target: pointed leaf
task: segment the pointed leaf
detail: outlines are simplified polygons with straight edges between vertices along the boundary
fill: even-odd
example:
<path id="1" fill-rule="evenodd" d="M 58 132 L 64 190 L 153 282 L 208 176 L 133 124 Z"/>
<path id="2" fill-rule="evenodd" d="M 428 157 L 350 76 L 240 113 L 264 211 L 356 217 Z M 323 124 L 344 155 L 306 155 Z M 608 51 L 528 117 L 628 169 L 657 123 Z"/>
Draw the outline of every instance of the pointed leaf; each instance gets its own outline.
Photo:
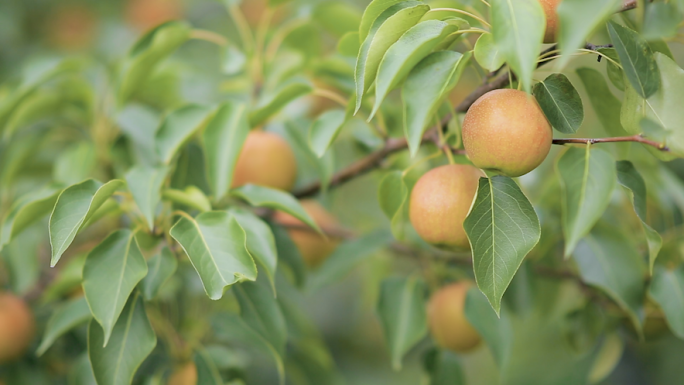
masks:
<path id="1" fill-rule="evenodd" d="M 321 232 L 318 226 L 315 222 L 308 214 L 297 200 L 290 194 L 283 191 L 255 185 L 248 184 L 242 187 L 232 190 L 231 194 L 246 201 L 252 206 L 257 207 L 265 207 L 282 211 L 291 215 L 300 220 L 316 231 Z"/>
<path id="2" fill-rule="evenodd" d="M 381 208 L 387 217 L 390 219 L 392 232 L 396 239 L 402 239 L 404 235 L 404 226 L 408 219 L 408 204 L 409 191 L 404 178 L 403 172 L 399 171 L 394 171 L 386 175 L 381 182 L 378 191 L 378 200 Z"/>
<path id="3" fill-rule="evenodd" d="M 562 133 L 573 134 L 578 130 L 582 123 L 584 115 L 582 101 L 580 96 L 572 84 L 564 74 L 552 74 L 543 81 L 536 84 L 533 88 L 533 93 L 536 99 L 552 126 Z"/>
<path id="4" fill-rule="evenodd" d="M 45 333 L 36 353 L 39 356 L 43 355 L 59 337 L 75 327 L 91 319 L 92 317 L 89 307 L 84 297 L 80 297 L 65 304 L 56 309 L 50 317 L 45 328 Z"/>
<path id="5" fill-rule="evenodd" d="M 626 133 L 620 122 L 621 103 L 610 90 L 602 74 L 598 71 L 592 68 L 582 67 L 575 71 L 580 78 L 598 119 L 607 133 L 612 136 L 624 136 Z"/>
<path id="6" fill-rule="evenodd" d="M 313 91 L 313 89 L 310 84 L 299 81 L 294 81 L 281 86 L 271 93 L 266 95 L 249 114 L 249 123 L 250 127 L 256 127 L 264 123 L 288 104 L 292 101 Z"/>
<path id="7" fill-rule="evenodd" d="M 649 289 L 649 295 L 655 302 L 659 304 L 665 314 L 666 321 L 674 334 L 681 339 L 684 339 L 684 265 L 680 265 L 679 267 L 673 270 L 669 270 L 661 266 L 656 267 Z"/>
<path id="8" fill-rule="evenodd" d="M 584 149 L 575 147 L 569 148 L 559 159 L 556 166 L 556 170 L 561 182 L 563 197 L 562 209 L 563 229 L 565 240 L 565 251 L 566 258 L 570 255 L 580 239 L 587 234 L 602 215 L 608 205 L 616 183 L 617 177 L 613 159 L 610 154 L 600 149 L 592 149 L 588 144 Z"/>
<path id="9" fill-rule="evenodd" d="M 646 223 L 647 215 L 647 203 L 646 184 L 643 178 L 630 161 L 618 161 L 616 164 L 618 181 L 621 185 L 629 190 L 632 196 L 634 209 L 642 224 L 645 233 L 649 251 L 649 272 L 653 274 L 653 266 L 662 245 L 662 237 L 651 227 Z"/>
<path id="10" fill-rule="evenodd" d="M 234 292 L 240 307 L 240 313 L 243 320 L 248 325 L 262 337 L 272 345 L 281 356 L 284 354 L 285 345 L 287 338 L 287 327 L 282 313 L 275 299 L 266 286 L 256 282 L 247 282 L 234 286 Z"/>
<path id="11" fill-rule="evenodd" d="M 640 255 L 633 246 L 628 238 L 609 225 L 605 224 L 596 228 L 578 244 L 573 256 L 577 263 L 580 275 L 583 281 L 590 285 L 600 288 L 622 308 L 626 311 L 631 321 L 639 332 L 641 331 L 642 309 L 645 291 L 643 279 L 646 270 Z"/>
<path id="12" fill-rule="evenodd" d="M 186 190 L 168 189 L 164 190 L 162 194 L 162 198 L 200 211 L 201 212 L 211 211 L 212 207 L 210 202 L 202 190 L 194 186 L 189 186 L 184 189 Z"/>
<path id="13" fill-rule="evenodd" d="M 272 224 L 270 226 L 276 242 L 278 259 L 281 264 L 287 266 L 292 275 L 295 287 L 302 288 L 306 282 L 307 268 L 299 251 L 294 243 L 289 236 L 288 231 L 281 226 Z"/>
<path id="14" fill-rule="evenodd" d="M 137 166 L 129 170 L 125 177 L 129 189 L 138 207 L 144 218 L 149 230 L 153 229 L 156 209 L 161 199 L 161 189 L 169 169 L 164 166 L 155 167 Z"/>
<path id="15" fill-rule="evenodd" d="M 402 98 L 404 106 L 404 129 L 409 145 L 411 156 L 415 156 L 422 140 L 423 134 L 427 126 L 434 122 L 436 112 L 444 99 L 448 96 L 449 91 L 455 87 L 472 54 L 470 51 L 464 55 L 453 51 L 439 51 L 431 54 L 421 61 L 409 74 L 402 88 Z"/>
<path id="16" fill-rule="evenodd" d="M 206 293 L 213 300 L 221 299 L 225 287 L 244 280 L 256 280 L 257 270 L 253 260 L 246 248 L 246 236 L 236 219 L 227 212 L 215 211 L 209 211 L 201 214 L 194 219 L 182 216 L 171 229 L 170 234 L 183 248 L 201 279 Z"/>
<path id="17" fill-rule="evenodd" d="M 161 252 L 153 256 L 147 261 L 148 267 L 148 272 L 141 283 L 141 290 L 145 300 L 150 301 L 154 299 L 158 294 L 161 287 L 176 271 L 178 262 L 176 258 L 170 250 L 166 247 L 164 247 Z"/>
<path id="18" fill-rule="evenodd" d="M 637 33 L 617 23 L 610 21 L 608 24 L 608 29 L 611 39 L 620 59 L 625 74 L 632 86 L 642 98 L 648 98 L 652 95 L 657 92 L 661 84 L 659 70 L 651 49 L 647 42 Z"/>
<path id="19" fill-rule="evenodd" d="M 322 158 L 339 133 L 346 120 L 346 112 L 341 109 L 332 109 L 321 114 L 313 123 L 309 131 L 308 138 L 309 146 L 314 153 L 320 158 Z"/>
<path id="20" fill-rule="evenodd" d="M 7 215 L 3 220 L 2 227 L 0 230 L 0 250 L 14 238 L 20 234 L 32 224 L 51 212 L 62 190 L 51 187 L 47 187 L 34 193 L 28 194 L 20 201 L 11 206 Z"/>
<path id="21" fill-rule="evenodd" d="M 119 89 L 119 100 L 124 103 L 137 92 L 141 86 L 145 85 L 147 80 L 159 63 L 165 59 L 181 45 L 190 38 L 191 28 L 186 22 L 174 21 L 162 24 L 143 35 L 133 47 L 125 64 L 121 77 Z"/>
<path id="22" fill-rule="evenodd" d="M 545 14 L 538 0 L 494 0 L 491 4 L 490 12 L 493 37 L 498 48 L 508 64 L 518 77 L 525 91 L 531 91 L 532 75 L 537 65 L 537 61 L 545 31 Z"/>
<path id="23" fill-rule="evenodd" d="M 357 57 L 360 47 L 359 36 L 359 32 L 348 32 L 339 39 L 337 46 L 337 52 L 341 55 L 351 57 Z"/>
<path id="24" fill-rule="evenodd" d="M 163 163 L 168 165 L 176 154 L 183 143 L 184 143 L 197 131 L 209 116 L 211 109 L 205 106 L 195 105 L 187 105 L 172 111 L 164 120 L 161 126 L 155 134 L 156 150 L 159 157 Z"/>
<path id="25" fill-rule="evenodd" d="M 464 227 L 471 244 L 475 277 L 478 287 L 485 294 L 496 313 L 500 314 L 501 299 L 526 255 L 539 242 L 541 231 L 538 218 L 532 206 L 513 179 L 501 176 L 497 176 L 490 178 L 480 178 L 477 194 L 470 213 L 464 222 Z"/>
<path id="26" fill-rule="evenodd" d="M 111 341 L 107 346 L 103 348 L 104 336 L 101 329 L 94 321 L 90 322 L 88 329 L 88 352 L 94 375 L 97 380 L 98 385 L 130 385 L 137 370 L 145 359 L 152 351 L 157 343 L 157 338 L 147 317 L 141 296 L 137 292 L 129 300 L 113 330 Z"/>
<path id="27" fill-rule="evenodd" d="M 489 71 L 495 71 L 501 67 L 504 63 L 505 59 L 495 42 L 492 33 L 482 33 L 476 43 L 474 49 L 474 54 L 475 58 L 480 65 L 481 66 Z"/>
<path id="28" fill-rule="evenodd" d="M 583 47 L 588 39 L 595 30 L 609 19 L 611 15 L 617 11 L 622 3 L 620 0 L 574 0 L 572 1 L 561 1 L 557 8 L 559 30 L 558 35 L 558 42 L 561 48 L 561 57 L 557 64 L 557 68 L 563 68 L 571 58 L 570 54 L 575 53 L 577 49 Z"/>
<path id="29" fill-rule="evenodd" d="M 75 237 L 102 204 L 118 189 L 125 184 L 120 180 L 113 180 L 103 184 L 90 178 L 83 182 L 71 186 L 62 191 L 58 198 L 51 215 L 49 223 L 50 242 L 52 249 L 51 266 L 55 266 Z"/>
<path id="30" fill-rule="evenodd" d="M 275 283 L 275 275 L 277 266 L 278 256 L 275 239 L 270 227 L 258 217 L 249 211 L 241 209 L 232 209 L 230 212 L 236 219 L 246 235 L 246 246 L 248 251 L 254 259 L 264 270 L 270 282 L 274 295 L 276 294 Z"/>
<path id="31" fill-rule="evenodd" d="M 226 101 L 218 110 L 207 125 L 202 135 L 208 180 L 214 193 L 215 200 L 219 200 L 226 195 L 232 182 L 234 170 L 238 158 L 249 131 L 246 108 L 245 104 L 238 104 Z"/>
<path id="32" fill-rule="evenodd" d="M 468 291 L 466 299 L 464 312 L 471 325 L 475 328 L 486 343 L 491 351 L 498 366 L 501 368 L 505 367 L 506 361 L 513 344 L 513 332 L 510 320 L 505 313 L 498 316 L 492 309 L 488 302 L 487 298 L 479 291 L 472 288 Z"/>
<path id="33" fill-rule="evenodd" d="M 392 365 L 395 370 L 400 370 L 402 365 L 401 361 L 403 356 L 427 334 L 427 322 L 425 309 L 427 288 L 424 282 L 416 278 L 401 278 L 395 277 L 385 279 L 381 285 L 377 309 L 383 328 L 384 333 L 392 358 Z"/>
<path id="34" fill-rule="evenodd" d="M 372 0 L 365 9 L 359 27 L 359 42 L 363 42 L 369 34 L 374 23 L 381 14 L 390 7 L 406 0 Z"/>
<path id="35" fill-rule="evenodd" d="M 375 80 L 380 63 L 387 50 L 410 28 L 418 23 L 421 17 L 431 8 L 427 5 L 417 1 L 404 1 L 388 8 L 376 19 L 370 32 L 361 45 L 355 69 L 356 99 L 355 114 L 361 108 L 363 96 Z"/>
<path id="36" fill-rule="evenodd" d="M 196 384 L 209 385 L 225 385 L 215 364 L 207 352 L 201 350 L 196 352 L 195 353 L 193 359 L 197 372 L 197 377 Z"/>
<path id="37" fill-rule="evenodd" d="M 420 61 L 428 55 L 447 35 L 458 30 L 458 26 L 440 20 L 428 20 L 417 24 L 404 33 L 394 44 L 390 46 L 379 65 L 376 82 L 375 103 L 368 120 L 373 117 L 378 110 L 382 102 L 390 91 L 396 87 Z"/>
<path id="38" fill-rule="evenodd" d="M 135 238 L 135 234 L 128 230 L 119 230 L 112 233 L 89 253 L 83 269 L 83 288 L 85 296 L 94 318 L 102 327 L 104 331 L 104 345 L 108 342 L 118 318 L 122 311 L 130 294 L 138 283 L 144 278 L 148 271 L 147 265 Z"/>

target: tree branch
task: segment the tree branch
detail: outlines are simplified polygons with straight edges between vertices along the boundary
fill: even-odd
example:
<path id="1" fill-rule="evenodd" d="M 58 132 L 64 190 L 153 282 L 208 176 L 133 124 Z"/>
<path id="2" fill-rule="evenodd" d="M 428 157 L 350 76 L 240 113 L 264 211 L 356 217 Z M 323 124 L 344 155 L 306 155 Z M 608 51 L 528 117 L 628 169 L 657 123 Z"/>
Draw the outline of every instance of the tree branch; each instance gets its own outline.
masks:
<path id="1" fill-rule="evenodd" d="M 668 147 L 665 144 L 647 139 L 640 135 L 636 135 L 632 136 L 615 137 L 603 138 L 574 138 L 554 139 L 553 144 L 561 145 L 570 144 L 591 144 L 600 143 L 623 142 L 637 142 L 654 147 L 661 151 L 666 152 L 670 151 Z"/>

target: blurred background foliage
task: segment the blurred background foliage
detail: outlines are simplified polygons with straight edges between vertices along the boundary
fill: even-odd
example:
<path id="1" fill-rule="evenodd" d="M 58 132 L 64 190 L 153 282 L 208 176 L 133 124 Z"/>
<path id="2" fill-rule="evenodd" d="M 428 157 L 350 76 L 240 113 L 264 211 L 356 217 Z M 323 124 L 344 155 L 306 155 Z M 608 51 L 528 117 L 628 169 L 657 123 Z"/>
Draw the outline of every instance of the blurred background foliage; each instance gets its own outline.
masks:
<path id="1" fill-rule="evenodd" d="M 91 176 L 105 181 L 128 170 L 131 157 L 145 157 L 130 147 L 127 135 L 145 134 L 137 126 L 153 130 L 165 112 L 187 103 L 215 103 L 225 99 L 251 100 L 255 84 L 240 36 L 223 3 L 212 0 L 0 0 L 0 102 L 16 88 L 30 83 L 56 64 L 80 66 L 82 75 L 68 74 L 43 84 L 8 125 L 16 131 L 11 141 L 2 142 L 0 186 L 2 211 L 18 198 L 42 188 L 49 181 L 66 186 Z M 529 373 L 567 379 L 553 383 L 574 384 L 571 372 L 598 357 L 597 378 L 602 385 L 677 385 L 684 376 L 684 341 L 673 336 L 661 317 L 648 318 L 642 341 L 623 318 L 593 303 L 572 283 L 539 275 L 524 265 L 504 299 L 512 310 L 515 352 L 507 374 L 511 384 L 528 384 Z M 387 249 L 375 253 L 352 270 L 319 277 L 314 271 L 308 280 L 324 284 L 300 292 L 285 284 L 278 288 L 304 316 L 294 335 L 314 336 L 290 348 L 286 369 L 292 384 L 426 384 L 424 354 L 434 346 L 427 338 L 407 354 L 401 371 L 393 371 L 376 310 L 380 281 L 389 276 L 423 272 L 431 288 L 471 275 L 471 266 L 442 261 L 431 262 Z M 321 88 L 351 95 L 355 58 L 337 53 L 338 38 L 356 29 L 367 0 L 294 0 L 277 8 L 266 35 L 282 39 L 281 49 L 268 50 L 263 87 L 268 88 L 294 75 L 305 77 Z M 32 300 L 42 330 L 57 301 L 78 295 L 83 258 L 121 219 L 112 214 L 79 235 L 58 268 L 50 269 L 46 218 L 4 248 L 0 282 L 9 289 Z M 226 345 L 220 320 L 211 337 L 205 337 L 213 315 L 237 308 L 231 295 L 218 302 L 209 301 L 193 268 L 186 260 L 160 293 L 164 304 L 151 313 L 171 319 L 182 335 L 203 340 L 207 351 L 226 376 L 253 384 L 276 384 L 278 376 L 269 356 L 251 350 L 249 344 Z M 134 42 L 148 29 L 171 19 L 185 19 L 195 28 L 213 31 L 227 37 L 231 45 L 224 51 L 205 41 L 194 40 L 181 46 L 135 93 L 135 106 L 112 118 L 112 79 Z M 682 227 L 684 208 L 684 160 L 660 163 L 638 144 L 611 144 L 604 146 L 618 158 L 628 153 L 647 181 L 649 221 L 666 239 L 659 264 L 679 264 L 684 254 Z M 345 227 L 364 234 L 377 229 L 389 229 L 390 224 L 378 205 L 379 180 L 391 170 L 405 170 L 413 161 L 404 153 L 392 156 L 382 168 L 322 195 L 321 200 Z M 19 384 L 92 384 L 85 355 L 86 331 L 82 326 L 62 338 L 40 359 L 29 353 L 21 362 L 0 368 L 0 373 Z M 542 221 L 542 240 L 528 258 L 555 268 L 561 263 L 560 188 L 552 167 L 561 148 L 557 145 L 541 167 L 520 180 Z M 349 164 L 381 146 L 382 141 L 363 119 L 355 118 L 346 125 L 322 166 L 297 150 L 299 188 Z M 305 134 L 313 118 L 334 104 L 324 98 L 309 96 L 289 105 L 266 129 L 281 133 L 298 150 L 298 135 Z M 564 71 L 583 97 L 586 115 L 579 136 L 594 137 L 613 135 L 588 102 L 591 98 L 574 69 L 588 66 L 605 74 L 607 64 L 588 54 L 574 59 Z M 483 343 L 474 353 L 458 356 L 469 385 L 496 383 L 499 373 L 492 353 Z M 199 147 L 191 142 L 183 151 L 173 184 L 179 187 L 191 184 L 207 190 Z M 641 224 L 632 212 L 629 196 L 616 190 L 606 217 L 607 227 L 619 223 L 624 230 L 639 234 Z M 470 65 L 449 99 L 455 106 L 483 81 L 484 69 Z M 173 365 L 160 343 L 138 373 L 139 382 Z M 394 94 L 383 106 L 386 127 L 391 136 L 402 136 L 400 99 Z M 266 0 L 243 0 L 240 6 L 252 30 L 258 30 Z M 434 0 L 432 6 L 483 8 L 479 0 Z M 408 181 L 412 183 L 429 168 L 447 161 L 440 158 L 414 166 Z M 677 63 L 684 63 L 684 50 L 677 36 L 669 36 L 669 47 Z M 406 238 L 423 253 L 430 249 L 408 227 Z M 462 40 L 455 50 L 463 52 L 473 47 L 475 36 Z M 610 42 L 606 32 L 600 30 L 591 40 L 595 45 Z M 550 65 L 535 73 L 539 81 L 553 71 Z M 108 136 L 113 131 L 102 128 L 116 124 L 125 135 Z M 418 159 L 436 152 L 430 145 L 422 147 Z M 635 12 L 626 19 L 639 25 L 641 13 Z M 319 345 L 319 332 L 329 351 Z M 616 96 L 621 91 L 609 84 Z"/>

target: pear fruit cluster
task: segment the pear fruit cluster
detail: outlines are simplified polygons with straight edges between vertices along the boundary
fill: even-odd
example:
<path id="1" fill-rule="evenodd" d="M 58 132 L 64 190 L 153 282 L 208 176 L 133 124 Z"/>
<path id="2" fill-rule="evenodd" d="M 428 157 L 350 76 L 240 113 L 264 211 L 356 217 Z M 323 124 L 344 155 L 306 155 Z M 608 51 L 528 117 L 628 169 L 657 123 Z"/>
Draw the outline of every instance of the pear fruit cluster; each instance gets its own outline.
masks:
<path id="1" fill-rule="evenodd" d="M 24 300 L 12 294 L 6 293 L 0 293 L 0 365 L 20 358 L 26 352 L 34 338 L 35 334 L 35 322 L 33 314 Z"/>
<path id="2" fill-rule="evenodd" d="M 453 283 L 442 288 L 432 295 L 427 307 L 428 322 L 431 333 L 435 341 L 440 347 L 459 353 L 465 353 L 470 351 L 479 345 L 481 338 L 479 334 L 466 318 L 464 309 L 466 298 L 468 291 L 474 284 L 469 281 L 460 281 L 462 282 Z"/>

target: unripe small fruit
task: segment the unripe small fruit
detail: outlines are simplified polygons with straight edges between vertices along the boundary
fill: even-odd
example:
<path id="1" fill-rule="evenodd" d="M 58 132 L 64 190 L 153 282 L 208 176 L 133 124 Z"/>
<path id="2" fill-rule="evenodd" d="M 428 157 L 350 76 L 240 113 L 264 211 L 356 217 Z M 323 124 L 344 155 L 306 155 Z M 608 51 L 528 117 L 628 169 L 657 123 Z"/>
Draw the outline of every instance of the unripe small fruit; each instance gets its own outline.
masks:
<path id="1" fill-rule="evenodd" d="M 534 98 L 524 92 L 510 89 L 502 89 L 489 92 L 479 98 L 469 109 L 464 119 L 462 132 L 464 147 L 467 155 L 475 166 L 511 177 L 517 177 L 528 173 L 540 165 L 549 153 L 553 138 L 550 124 Z"/>
<path id="2" fill-rule="evenodd" d="M 539 0 L 542 7 L 544 11 L 546 18 L 546 28 L 543 42 L 548 44 L 551 43 L 555 43 L 557 40 L 557 35 L 559 26 L 558 17 L 556 10 L 561 1 L 562 0 Z"/>
<path id="3" fill-rule="evenodd" d="M 297 247 L 305 263 L 310 267 L 317 267 L 335 250 L 340 242 L 330 237 L 326 238 L 310 229 L 304 229 L 289 228 L 288 232 L 292 240 Z M 312 200 L 304 200 L 300 202 L 305 210 L 322 230 L 334 230 L 339 227 L 337 220 L 317 202 Z M 285 226 L 300 226 L 305 227 L 306 225 L 298 219 L 286 213 L 278 211 L 274 216 L 274 221 Z"/>
<path id="4" fill-rule="evenodd" d="M 2 293 L 0 296 L 0 365 L 19 358 L 25 353 L 32 341 L 35 335 L 35 321 L 32 312 L 25 302 L 20 298 L 12 294 Z"/>
<path id="5" fill-rule="evenodd" d="M 175 370 L 169 378 L 167 385 L 197 385 L 197 370 L 196 365 L 192 362 L 188 362 Z"/>
<path id="6" fill-rule="evenodd" d="M 449 350 L 460 353 L 468 352 L 477 346 L 481 340 L 480 336 L 467 319 L 464 312 L 465 301 L 468 290 L 474 285 L 468 281 L 463 281 L 443 287 L 432 296 L 429 302 L 427 311 L 430 330 L 433 337 L 438 345 Z"/>
<path id="7" fill-rule="evenodd" d="M 233 176 L 232 187 L 237 187 L 247 184 L 254 184 L 288 191 L 292 189 L 296 180 L 297 168 L 295 155 L 287 141 L 276 134 L 259 130 L 253 130 L 248 135 L 238 159 Z"/>
<path id="8" fill-rule="evenodd" d="M 409 211 L 410 220 L 416 231 L 423 240 L 436 246 L 454 249 L 469 249 L 469 241 L 462 225 L 470 209 L 477 190 L 479 178 L 485 176 L 482 172 L 473 166 L 456 164 L 438 167 L 431 170 L 422 176 L 415 185 L 411 193 Z"/>

